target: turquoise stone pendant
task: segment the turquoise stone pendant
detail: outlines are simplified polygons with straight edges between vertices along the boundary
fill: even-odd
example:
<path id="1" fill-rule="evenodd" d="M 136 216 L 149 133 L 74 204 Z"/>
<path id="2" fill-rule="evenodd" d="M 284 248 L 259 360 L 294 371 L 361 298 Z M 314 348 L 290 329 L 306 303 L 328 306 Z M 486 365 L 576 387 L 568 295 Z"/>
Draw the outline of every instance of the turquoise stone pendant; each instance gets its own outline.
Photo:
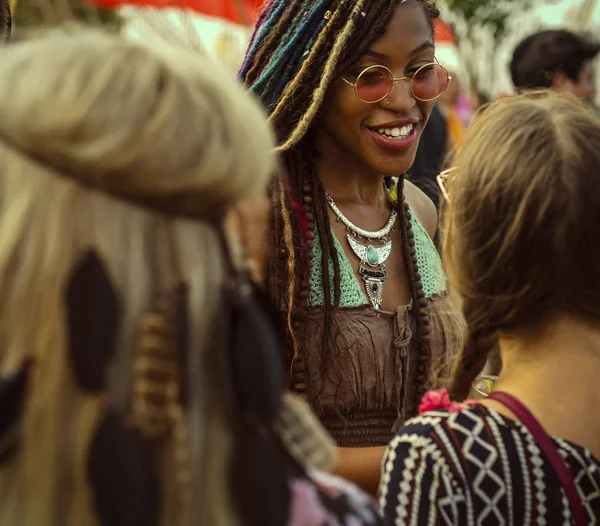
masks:
<path id="1" fill-rule="evenodd" d="M 376 250 L 373 246 L 369 246 L 367 250 L 367 261 L 371 266 L 375 266 L 379 264 L 379 258 L 378 254 Z"/>
<path id="2" fill-rule="evenodd" d="M 348 234 L 347 238 L 353 251 L 361 261 L 359 272 L 365 283 L 367 295 L 374 308 L 379 311 L 383 296 L 383 287 L 387 274 L 384 263 L 389 257 L 391 253 L 392 241 L 389 239 L 379 246 L 371 245 L 367 245 L 359 241 L 355 235 Z"/>
<path id="3" fill-rule="evenodd" d="M 358 258 L 364 263 L 372 267 L 377 267 L 384 264 L 390 255 L 392 246 L 392 241 L 390 240 L 379 246 L 368 245 L 364 244 L 357 240 L 355 236 L 348 234 L 347 237 L 351 248 Z"/>

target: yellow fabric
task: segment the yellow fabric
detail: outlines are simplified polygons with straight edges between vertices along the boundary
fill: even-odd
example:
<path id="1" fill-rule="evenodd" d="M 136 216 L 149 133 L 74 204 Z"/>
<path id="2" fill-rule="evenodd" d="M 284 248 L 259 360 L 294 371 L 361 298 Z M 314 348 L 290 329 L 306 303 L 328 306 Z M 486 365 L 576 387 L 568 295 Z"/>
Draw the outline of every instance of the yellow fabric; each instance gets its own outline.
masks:
<path id="1" fill-rule="evenodd" d="M 453 148 L 457 148 L 461 145 L 465 135 L 466 130 L 464 125 L 459 115 L 457 110 L 453 109 L 452 111 L 447 114 L 447 124 L 449 136 L 452 143 Z"/>

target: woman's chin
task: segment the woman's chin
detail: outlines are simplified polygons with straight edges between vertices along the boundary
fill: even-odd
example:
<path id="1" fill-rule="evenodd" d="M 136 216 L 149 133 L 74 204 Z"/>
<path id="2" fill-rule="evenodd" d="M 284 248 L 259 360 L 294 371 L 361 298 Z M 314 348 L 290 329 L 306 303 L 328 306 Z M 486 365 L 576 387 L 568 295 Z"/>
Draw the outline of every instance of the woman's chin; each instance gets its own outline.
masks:
<path id="1" fill-rule="evenodd" d="M 397 155 L 394 159 L 384 159 L 377 163 L 377 173 L 381 174 L 385 177 L 395 177 L 407 173 L 413 164 L 415 157 L 415 153 L 406 152 L 400 159 Z"/>
<path id="2" fill-rule="evenodd" d="M 381 151 L 377 152 L 371 152 L 369 164 L 375 172 L 386 177 L 392 176 L 396 176 L 404 174 L 410 169 L 414 162 L 416 155 L 418 143 L 416 143 L 410 149 L 403 151 L 402 150 L 382 153 Z"/>

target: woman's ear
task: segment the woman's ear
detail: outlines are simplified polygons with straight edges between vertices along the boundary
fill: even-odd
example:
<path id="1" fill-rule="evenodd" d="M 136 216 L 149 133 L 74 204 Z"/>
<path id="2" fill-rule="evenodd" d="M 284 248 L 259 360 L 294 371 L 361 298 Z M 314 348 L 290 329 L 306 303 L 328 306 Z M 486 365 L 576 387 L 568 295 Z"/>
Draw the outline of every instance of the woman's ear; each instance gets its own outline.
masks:
<path id="1" fill-rule="evenodd" d="M 560 71 L 554 75 L 551 86 L 555 91 L 560 92 L 572 92 L 575 84 L 564 72 Z"/>

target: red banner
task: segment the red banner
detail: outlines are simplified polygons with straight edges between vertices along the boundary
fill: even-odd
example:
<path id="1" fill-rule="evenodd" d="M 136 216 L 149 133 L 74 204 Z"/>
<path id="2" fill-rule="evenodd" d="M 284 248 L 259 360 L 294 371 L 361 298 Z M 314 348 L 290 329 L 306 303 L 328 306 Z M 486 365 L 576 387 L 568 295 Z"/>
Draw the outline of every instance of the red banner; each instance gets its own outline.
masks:
<path id="1" fill-rule="evenodd" d="M 94 4 L 102 7 L 113 8 L 128 5 L 142 7 L 167 8 L 185 8 L 193 10 L 201 14 L 227 20 L 242 25 L 253 25 L 256 21 L 261 8 L 265 0 L 88 0 Z"/>
<path id="2" fill-rule="evenodd" d="M 436 42 L 444 42 L 449 43 L 456 44 L 456 40 L 452 28 L 447 24 L 438 18 L 435 22 L 435 38 Z"/>

